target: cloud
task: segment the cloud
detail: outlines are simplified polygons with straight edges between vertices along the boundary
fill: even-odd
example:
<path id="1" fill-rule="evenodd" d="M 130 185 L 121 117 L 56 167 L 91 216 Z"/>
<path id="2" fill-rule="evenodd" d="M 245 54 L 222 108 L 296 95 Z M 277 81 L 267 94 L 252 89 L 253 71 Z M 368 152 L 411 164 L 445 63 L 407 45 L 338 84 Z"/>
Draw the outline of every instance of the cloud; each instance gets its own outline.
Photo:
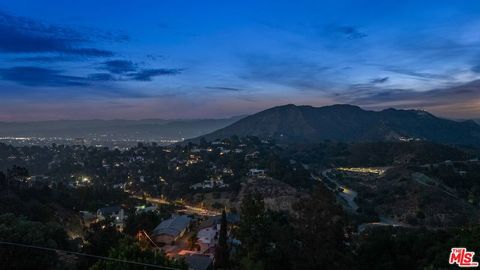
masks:
<path id="1" fill-rule="evenodd" d="M 108 57 L 113 55 L 113 52 L 106 50 L 96 48 L 81 46 L 92 42 L 91 37 L 102 37 L 102 35 L 82 33 L 74 29 L 70 28 L 44 24 L 27 18 L 12 16 L 4 12 L 0 11 L 0 52 L 7 53 L 58 53 L 82 56 L 97 57 Z"/>
<path id="2" fill-rule="evenodd" d="M 100 69 L 106 70 L 114 74 L 123 74 L 129 72 L 138 70 L 137 69 L 137 65 L 132 62 L 133 61 L 123 60 L 111 60 L 109 61 L 103 62 Z"/>
<path id="3" fill-rule="evenodd" d="M 153 77 L 160 76 L 177 75 L 182 73 L 184 69 L 172 68 L 161 68 L 157 69 L 144 69 L 137 72 L 134 72 L 127 74 L 131 79 L 139 81 L 151 81 Z"/>
<path id="4" fill-rule="evenodd" d="M 386 83 L 389 79 L 389 77 L 384 77 L 380 78 L 372 79 L 370 82 L 374 84 L 379 84 Z"/>
<path id="5" fill-rule="evenodd" d="M 108 85 L 106 88 L 105 85 L 98 85 L 98 83 L 116 81 L 121 80 L 110 73 L 96 73 L 90 74 L 84 77 L 78 76 L 65 75 L 64 71 L 37 67 L 14 67 L 12 68 L 0 69 L 0 79 L 14 82 L 29 87 L 37 87 L 41 90 L 37 91 L 29 92 L 27 100 L 68 100 L 80 97 L 111 98 L 118 98 L 139 99 L 156 97 L 161 96 L 156 93 L 151 93 L 135 90 L 122 88 L 116 85 Z M 54 89 L 62 86 L 62 90 Z"/>
<path id="6" fill-rule="evenodd" d="M 146 58 L 148 58 L 149 60 L 156 61 L 160 59 L 163 59 L 164 57 L 163 55 L 149 54 L 148 55 L 147 53 Z"/>
<path id="7" fill-rule="evenodd" d="M 92 83 L 97 82 L 120 81 L 136 80 L 139 81 L 151 81 L 156 76 L 176 75 L 181 73 L 182 69 L 147 69 L 136 72 L 129 73 L 124 75 L 114 76 L 117 74 L 107 73 L 94 73 L 84 76 L 86 77 L 78 76 L 65 75 L 63 70 L 58 70 L 40 67 L 26 66 L 18 66 L 16 67 L 6 68 L 0 69 L 0 79 L 8 81 L 12 81 L 22 85 L 33 87 L 54 87 L 75 86 L 80 87 L 89 86 L 93 86 Z"/>
<path id="8" fill-rule="evenodd" d="M 90 74 L 86 77 L 90 80 L 95 81 L 115 81 L 117 80 L 112 74 L 108 73 L 92 73 L 94 74 Z"/>
<path id="9" fill-rule="evenodd" d="M 471 67 L 471 71 L 476 73 L 480 73 L 480 65 L 475 65 Z"/>
<path id="10" fill-rule="evenodd" d="M 431 73 L 423 72 L 419 72 L 406 68 L 392 67 L 388 67 L 388 66 L 383 69 L 386 71 L 388 71 L 413 77 L 417 77 L 427 79 L 441 79 L 443 80 L 452 79 L 452 77 L 448 75 L 442 74 Z"/>
<path id="11" fill-rule="evenodd" d="M 348 38 L 349 39 L 360 39 L 364 38 L 368 36 L 366 33 L 362 32 L 356 28 L 352 26 L 344 26 L 336 25 L 332 24 L 332 25 L 327 26 L 327 30 L 341 35 Z"/>
<path id="12" fill-rule="evenodd" d="M 49 63 L 58 62 L 73 61 L 78 60 L 78 57 L 74 56 L 58 55 L 54 56 L 39 56 L 25 57 L 21 57 L 13 58 L 14 63 L 15 62 L 38 62 Z"/>
<path id="13" fill-rule="evenodd" d="M 14 67 L 10 68 L 0 69 L 0 78 L 4 80 L 13 81 L 23 85 L 30 86 L 43 86 L 52 87 L 75 86 L 85 86 L 89 85 L 86 79 L 81 77 L 64 75 L 62 71 L 44 68 L 36 67 L 31 67 L 27 66 L 25 67 Z"/>
<path id="14" fill-rule="evenodd" d="M 207 86 L 204 88 L 214 90 L 231 91 L 237 92 L 239 91 L 243 91 L 243 89 L 230 87 L 213 86 Z"/>
<path id="15" fill-rule="evenodd" d="M 335 94 L 333 98 L 339 102 L 359 105 L 372 108 L 384 108 L 388 107 L 405 108 L 419 108 L 432 110 L 444 114 L 455 116 L 478 115 L 480 112 L 480 91 L 477 90 L 480 88 L 480 80 L 477 80 L 458 85 L 448 86 L 444 88 L 433 89 L 425 91 L 418 91 L 410 89 L 395 89 L 374 87 L 353 86 L 350 90 Z"/>
<path id="16" fill-rule="evenodd" d="M 110 57 L 114 55 L 114 53 L 110 51 L 106 50 L 99 49 L 93 48 L 78 48 L 76 49 L 70 49 L 64 52 L 71 54 L 74 54 L 82 56 L 105 57 Z"/>

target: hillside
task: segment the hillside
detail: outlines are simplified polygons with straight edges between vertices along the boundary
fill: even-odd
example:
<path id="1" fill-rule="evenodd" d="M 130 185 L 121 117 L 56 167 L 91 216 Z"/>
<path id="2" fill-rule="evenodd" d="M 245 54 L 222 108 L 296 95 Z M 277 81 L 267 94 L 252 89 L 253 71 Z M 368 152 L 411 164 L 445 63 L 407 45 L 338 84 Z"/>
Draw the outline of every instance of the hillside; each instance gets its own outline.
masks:
<path id="1" fill-rule="evenodd" d="M 221 139 L 236 135 L 240 137 L 251 136 L 273 139 L 280 143 L 307 143 L 320 142 L 326 140 L 349 142 L 395 141 L 408 140 L 425 140 L 445 144 L 468 145 L 480 146 L 480 126 L 473 121 L 466 121 L 458 122 L 437 117 L 427 112 L 418 110 L 406 110 L 388 109 L 380 111 L 372 111 L 364 110 L 359 107 L 350 105 L 336 105 L 321 107 L 286 105 L 273 108 L 251 115 L 215 132 L 202 136 L 207 140 Z"/>

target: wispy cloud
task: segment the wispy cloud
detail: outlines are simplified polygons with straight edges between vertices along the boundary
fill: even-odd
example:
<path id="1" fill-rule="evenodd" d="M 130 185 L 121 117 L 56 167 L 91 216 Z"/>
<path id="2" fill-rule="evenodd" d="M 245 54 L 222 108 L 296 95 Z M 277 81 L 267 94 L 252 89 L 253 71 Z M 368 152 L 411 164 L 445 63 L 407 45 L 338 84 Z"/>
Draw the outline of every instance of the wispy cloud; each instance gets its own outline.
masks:
<path id="1" fill-rule="evenodd" d="M 389 77 L 382 77 L 380 78 L 376 78 L 371 80 L 370 82 L 374 84 L 379 84 L 386 83 L 389 79 Z"/>
<path id="2" fill-rule="evenodd" d="M 114 74 L 122 74 L 133 71 L 136 71 L 137 67 L 137 65 L 131 61 L 127 60 L 111 60 L 102 63 L 100 69 L 106 70 Z"/>
<path id="3" fill-rule="evenodd" d="M 44 86 L 51 87 L 74 86 L 82 87 L 89 86 L 94 82 L 123 81 L 131 80 L 144 81 L 151 81 L 153 77 L 160 76 L 177 75 L 181 73 L 183 69 L 148 69 L 135 72 L 129 73 L 124 76 L 113 76 L 116 74 L 108 73 L 93 73 L 84 77 L 78 76 L 65 75 L 65 71 L 40 67 L 28 66 L 19 66 L 15 67 L 0 69 L 0 79 L 8 81 L 12 81 L 22 85 L 34 87 L 40 87 Z"/>
<path id="4" fill-rule="evenodd" d="M 75 61 L 79 60 L 79 56 L 63 55 L 57 55 L 53 56 L 39 56 L 19 57 L 11 59 L 14 60 L 11 62 L 23 62 L 42 63 L 49 63 L 60 62 Z"/>
<path id="5" fill-rule="evenodd" d="M 343 36 L 349 39 L 361 39 L 367 37 L 368 35 L 360 30 L 353 26 L 331 24 L 327 26 L 327 31 L 329 31 Z"/>
<path id="6" fill-rule="evenodd" d="M 442 108 L 443 113 L 447 112 L 448 107 L 451 115 L 460 115 L 463 109 L 465 110 L 465 115 L 475 113 L 480 113 L 480 91 L 477 90 L 480 88 L 480 80 L 476 80 L 470 82 L 443 88 L 433 89 L 425 91 L 419 91 L 411 89 L 398 89 L 384 88 L 373 86 L 366 87 L 362 85 L 356 86 L 352 86 L 351 90 L 336 93 L 333 98 L 339 102 L 348 103 L 374 108 L 384 108 L 388 107 L 405 108 L 419 108 L 431 110 Z"/>
<path id="7" fill-rule="evenodd" d="M 90 74 L 86 77 L 90 80 L 95 81 L 117 81 L 118 79 L 110 73 L 92 73 L 94 74 Z"/>
<path id="8" fill-rule="evenodd" d="M 152 77 L 163 76 L 168 76 L 181 74 L 183 71 L 183 69 L 175 68 L 159 68 L 155 69 L 143 69 L 137 72 L 128 73 L 127 76 L 132 79 L 134 80 L 141 81 L 150 81 L 154 78 Z"/>
<path id="9" fill-rule="evenodd" d="M 204 88 L 214 90 L 226 91 L 230 91 L 235 92 L 243 91 L 243 89 L 231 87 L 214 86 L 207 86 Z"/>
<path id="10" fill-rule="evenodd" d="M 476 73 L 480 73 L 480 65 L 475 65 L 471 67 L 471 71 Z"/>
<path id="11" fill-rule="evenodd" d="M 106 34 L 96 35 L 84 33 L 71 28 L 45 24 L 28 18 L 12 16 L 0 10 L 0 52 L 7 53 L 58 53 L 83 56 L 96 57 L 106 57 L 113 56 L 114 52 L 107 50 L 83 45 L 92 43 L 91 37 L 97 37 L 114 39 L 111 34 Z"/>
<path id="12" fill-rule="evenodd" d="M 75 86 L 87 86 L 89 85 L 86 79 L 81 77 L 65 75 L 64 76 L 63 71 L 37 67 L 26 66 L 24 67 L 14 67 L 10 68 L 0 69 L 0 78 L 4 80 L 13 81 L 23 85 L 30 86 L 43 86 L 52 87 Z"/>
<path id="13" fill-rule="evenodd" d="M 414 77 L 429 79 L 440 79 L 444 80 L 448 79 L 452 79 L 450 75 L 433 73 L 423 72 L 416 71 L 412 69 L 401 67 L 390 67 L 388 66 L 383 69 L 386 71 L 392 72 L 409 76 Z"/>

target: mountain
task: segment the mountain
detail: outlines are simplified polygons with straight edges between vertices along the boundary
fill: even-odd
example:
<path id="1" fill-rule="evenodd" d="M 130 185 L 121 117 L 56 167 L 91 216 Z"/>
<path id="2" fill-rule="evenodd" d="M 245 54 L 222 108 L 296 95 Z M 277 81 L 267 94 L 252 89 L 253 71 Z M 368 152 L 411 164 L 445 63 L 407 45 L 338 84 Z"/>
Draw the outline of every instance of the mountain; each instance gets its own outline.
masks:
<path id="1" fill-rule="evenodd" d="M 120 140 L 124 139 L 154 141 L 165 139 L 180 140 L 178 139 L 196 137 L 224 127 L 235 122 L 241 118 L 241 116 L 223 119 L 203 119 L 181 120 L 148 119 L 142 120 L 63 120 L 28 122 L 0 122 L 0 137 L 68 137 L 72 138 L 79 137 L 89 139 Z"/>
<path id="2" fill-rule="evenodd" d="M 224 128 L 201 137 L 210 140 L 225 138 L 235 135 L 240 137 L 251 136 L 274 139 L 280 143 L 309 143 L 327 140 L 350 142 L 394 141 L 407 140 L 426 140 L 446 144 L 469 145 L 480 146 L 480 126 L 472 120 L 458 122 L 437 117 L 425 111 L 417 110 L 406 110 L 388 109 L 380 111 L 372 111 L 364 110 L 359 107 L 350 105 L 335 105 L 322 107 L 298 106 L 290 104 L 271 108 L 246 117 Z"/>

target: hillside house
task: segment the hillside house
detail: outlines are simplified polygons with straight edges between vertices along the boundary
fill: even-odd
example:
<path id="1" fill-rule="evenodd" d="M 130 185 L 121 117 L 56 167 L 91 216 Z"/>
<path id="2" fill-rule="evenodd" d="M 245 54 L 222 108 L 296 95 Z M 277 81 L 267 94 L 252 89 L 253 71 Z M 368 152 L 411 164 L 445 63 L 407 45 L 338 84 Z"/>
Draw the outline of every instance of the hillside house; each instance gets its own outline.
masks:
<path id="1" fill-rule="evenodd" d="M 190 218 L 186 216 L 182 215 L 176 215 L 168 219 L 161 222 L 153 231 L 151 235 L 152 239 L 157 243 L 170 244 L 174 242 L 185 234 L 190 224 Z"/>
<path id="2" fill-rule="evenodd" d="M 101 208 L 97 210 L 97 219 L 98 221 L 102 221 L 108 218 L 112 218 L 112 224 L 118 229 L 116 230 L 122 231 L 124 227 L 124 223 L 126 219 L 126 216 L 123 209 L 121 207 L 117 206 L 111 206 L 107 207 Z"/>

